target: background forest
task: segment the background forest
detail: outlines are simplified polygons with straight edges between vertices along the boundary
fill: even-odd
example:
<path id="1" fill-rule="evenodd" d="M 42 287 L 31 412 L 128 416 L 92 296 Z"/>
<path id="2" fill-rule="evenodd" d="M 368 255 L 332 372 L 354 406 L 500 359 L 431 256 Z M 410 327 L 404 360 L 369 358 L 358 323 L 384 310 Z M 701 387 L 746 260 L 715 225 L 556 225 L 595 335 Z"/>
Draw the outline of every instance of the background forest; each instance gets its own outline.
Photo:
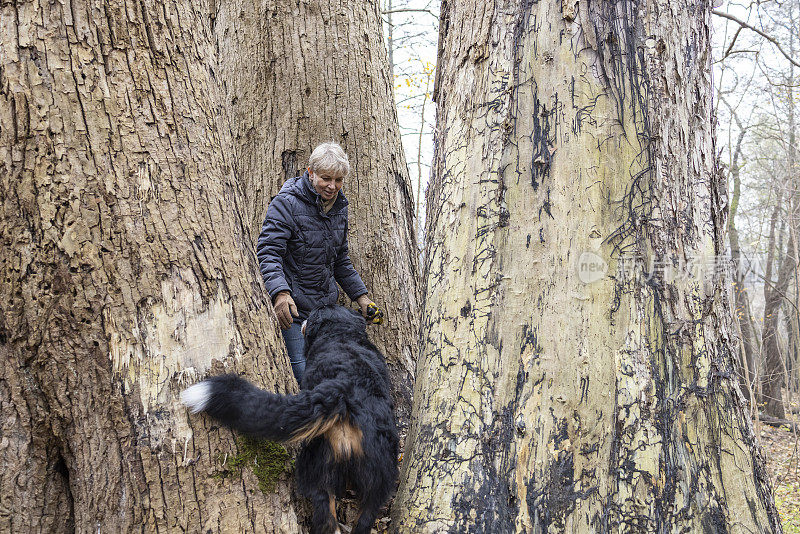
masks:
<path id="1" fill-rule="evenodd" d="M 788 532 L 800 531 L 800 494 L 797 438 L 799 358 L 798 253 L 797 237 L 799 217 L 798 138 L 797 112 L 800 63 L 800 3 L 793 1 L 727 2 L 716 11 L 714 47 L 719 150 L 723 169 L 728 178 L 730 211 L 728 239 L 735 276 L 736 314 L 741 337 L 742 385 L 761 433 L 776 484 L 776 500 Z M 758 423 L 759 418 L 775 426 L 785 421 L 779 430 L 767 429 Z"/>

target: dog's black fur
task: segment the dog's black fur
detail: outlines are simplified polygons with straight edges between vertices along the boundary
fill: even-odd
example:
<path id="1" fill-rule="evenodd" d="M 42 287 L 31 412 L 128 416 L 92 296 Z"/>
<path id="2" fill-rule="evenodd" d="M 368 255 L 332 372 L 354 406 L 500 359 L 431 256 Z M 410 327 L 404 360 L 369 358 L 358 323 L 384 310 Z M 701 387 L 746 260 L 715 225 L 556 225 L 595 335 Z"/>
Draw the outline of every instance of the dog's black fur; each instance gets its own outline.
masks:
<path id="1" fill-rule="evenodd" d="M 250 436 L 280 441 L 304 441 L 296 463 L 296 477 L 300 491 L 313 504 L 312 533 L 336 533 L 339 527 L 335 517 L 334 497 L 342 497 L 348 486 L 354 491 L 361 504 L 361 514 L 352 534 L 369 533 L 379 510 L 393 492 L 398 474 L 397 462 L 398 440 L 388 373 L 383 354 L 367 339 L 365 320 L 355 311 L 339 306 L 326 306 L 311 312 L 305 326 L 307 364 L 300 394 L 285 396 L 264 391 L 235 375 L 216 376 L 191 387 L 182 393 L 182 400 L 196 412 L 204 411 L 227 426 Z"/>

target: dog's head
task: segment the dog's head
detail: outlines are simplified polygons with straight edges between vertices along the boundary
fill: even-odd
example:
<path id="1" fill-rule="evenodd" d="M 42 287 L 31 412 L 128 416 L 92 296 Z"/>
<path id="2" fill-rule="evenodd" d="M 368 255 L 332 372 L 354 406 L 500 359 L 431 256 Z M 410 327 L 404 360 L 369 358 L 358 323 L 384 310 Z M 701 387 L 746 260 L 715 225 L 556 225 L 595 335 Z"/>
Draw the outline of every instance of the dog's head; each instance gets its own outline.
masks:
<path id="1" fill-rule="evenodd" d="M 343 306 L 333 305 L 329 305 L 314 309 L 304 323 L 302 329 L 305 336 L 307 344 L 311 342 L 319 335 L 323 333 L 354 335 L 363 335 L 366 328 L 366 323 L 364 318 L 356 311 Z"/>

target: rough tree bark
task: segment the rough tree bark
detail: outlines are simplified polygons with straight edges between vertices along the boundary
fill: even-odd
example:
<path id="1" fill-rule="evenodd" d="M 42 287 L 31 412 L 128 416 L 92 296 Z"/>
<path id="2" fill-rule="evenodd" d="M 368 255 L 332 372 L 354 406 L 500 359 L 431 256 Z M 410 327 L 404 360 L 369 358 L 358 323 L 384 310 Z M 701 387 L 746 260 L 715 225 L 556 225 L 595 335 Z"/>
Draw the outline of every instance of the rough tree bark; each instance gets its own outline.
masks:
<path id="1" fill-rule="evenodd" d="M 277 325 L 258 278 L 251 237 L 241 216 L 243 198 L 233 171 L 233 146 L 222 95 L 214 78 L 215 56 L 207 2 L 184 0 L 153 1 L 90 0 L 67 2 L 10 1 L 0 7 L 0 326 L 0 530 L 6 532 L 250 531 L 299 532 L 287 474 L 279 480 L 275 493 L 264 494 L 249 468 L 233 483 L 218 478 L 226 473 L 225 458 L 238 452 L 233 436 L 201 418 L 190 418 L 175 397 L 181 386 L 208 372 L 242 372 L 261 385 L 284 392 L 295 387 L 277 331 Z"/>
<path id="2" fill-rule="evenodd" d="M 343 187 L 350 204 L 350 254 L 374 301 L 388 313 L 385 324 L 370 331 L 370 337 L 386 355 L 392 377 L 394 396 L 401 424 L 407 424 L 410 411 L 411 386 L 417 342 L 418 314 L 418 266 L 409 180 L 401 144 L 377 0 L 317 0 L 299 3 L 292 0 L 271 0 L 263 2 L 236 0 L 220 4 L 214 29 L 220 54 L 220 76 L 229 106 L 236 150 L 235 164 L 245 190 L 249 230 L 257 236 L 268 204 L 285 180 L 304 170 L 312 149 L 321 142 L 335 139 L 349 155 L 352 170 Z"/>
<path id="3" fill-rule="evenodd" d="M 418 362 L 414 409 L 400 489 L 392 510 L 399 532 L 781 532 L 767 477 L 733 372 L 731 320 L 725 276 L 710 267 L 724 252 L 726 188 L 716 165 L 713 136 L 709 4 L 683 0 L 519 1 L 443 1 L 437 85 L 438 123 L 434 179 L 429 187 L 423 351 Z"/>

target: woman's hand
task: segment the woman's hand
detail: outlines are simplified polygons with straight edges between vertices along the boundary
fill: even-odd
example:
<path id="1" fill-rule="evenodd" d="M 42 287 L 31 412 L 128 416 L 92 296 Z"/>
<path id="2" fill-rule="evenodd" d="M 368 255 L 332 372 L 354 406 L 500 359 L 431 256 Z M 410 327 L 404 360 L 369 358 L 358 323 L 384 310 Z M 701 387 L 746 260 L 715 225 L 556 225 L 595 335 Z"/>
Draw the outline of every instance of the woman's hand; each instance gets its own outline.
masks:
<path id="1" fill-rule="evenodd" d="M 371 299 L 366 294 L 359 297 L 356 301 L 360 308 L 362 316 L 366 319 L 368 323 L 377 324 L 382 324 L 383 320 L 383 313 Z M 369 310 L 370 306 L 372 306 L 372 310 Z"/>
<path id="2" fill-rule="evenodd" d="M 275 298 L 274 307 L 281 329 L 286 330 L 290 328 L 293 322 L 293 317 L 297 317 L 299 315 L 294 301 L 288 291 L 280 291 Z"/>
<path id="3" fill-rule="evenodd" d="M 371 299 L 365 294 L 357 298 L 356 302 L 359 305 L 362 316 L 367 317 L 367 309 L 368 305 L 372 303 Z"/>

